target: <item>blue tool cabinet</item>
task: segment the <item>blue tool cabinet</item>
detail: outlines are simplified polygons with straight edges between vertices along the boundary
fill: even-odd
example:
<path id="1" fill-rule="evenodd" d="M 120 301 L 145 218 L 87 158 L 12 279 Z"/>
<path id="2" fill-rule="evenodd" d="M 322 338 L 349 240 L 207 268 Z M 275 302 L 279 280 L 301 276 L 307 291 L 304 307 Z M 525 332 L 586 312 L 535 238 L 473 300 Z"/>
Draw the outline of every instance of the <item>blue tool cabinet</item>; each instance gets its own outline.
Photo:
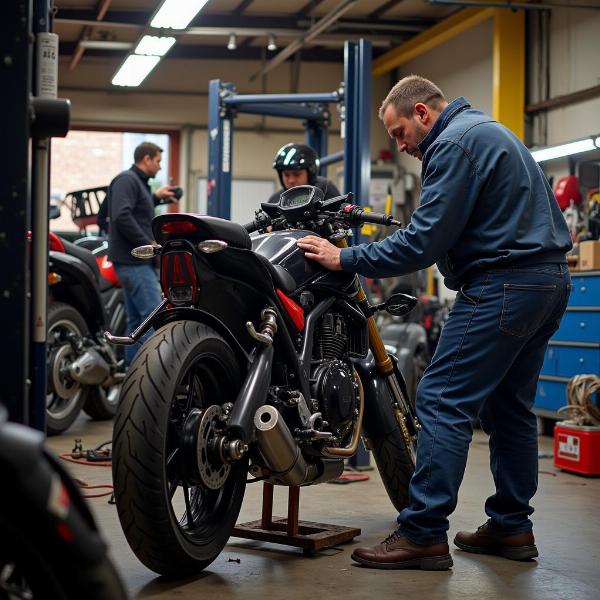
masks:
<path id="1" fill-rule="evenodd" d="M 557 417 L 556 411 L 567 403 L 566 386 L 570 378 L 578 374 L 593 374 L 600 375 L 600 271 L 582 271 L 571 273 L 573 287 L 566 313 L 563 317 L 559 329 L 551 339 L 545 357 L 538 383 L 534 407 L 535 412 L 543 417 Z"/>

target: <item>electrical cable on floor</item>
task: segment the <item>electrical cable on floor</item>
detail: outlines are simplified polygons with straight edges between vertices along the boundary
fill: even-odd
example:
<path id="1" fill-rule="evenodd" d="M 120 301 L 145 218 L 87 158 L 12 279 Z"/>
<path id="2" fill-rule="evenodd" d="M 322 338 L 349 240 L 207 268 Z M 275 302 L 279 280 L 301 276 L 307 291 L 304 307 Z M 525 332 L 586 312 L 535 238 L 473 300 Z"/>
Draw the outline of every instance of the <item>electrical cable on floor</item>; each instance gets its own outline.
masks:
<path id="1" fill-rule="evenodd" d="M 600 425 L 600 407 L 594 401 L 594 395 L 600 393 L 600 377 L 592 374 L 579 374 L 571 378 L 567 385 L 567 405 L 560 408 L 557 413 L 567 413 L 569 418 L 567 422 L 581 426 L 596 426 Z"/>
<path id="2" fill-rule="evenodd" d="M 112 460 L 91 460 L 86 457 L 86 453 L 93 452 L 95 451 L 88 451 L 81 453 L 63 453 L 58 456 L 63 460 L 77 464 L 89 466 L 110 467 L 112 466 Z"/>
<path id="3" fill-rule="evenodd" d="M 92 450 L 84 450 L 81 444 L 81 439 L 75 440 L 75 447 L 72 452 L 59 454 L 59 458 L 65 461 L 80 465 L 106 467 L 112 467 L 112 450 L 106 447 L 113 443 L 110 441 L 104 442 Z M 82 494 L 84 498 L 95 498 L 111 496 L 110 504 L 114 491 L 113 485 L 107 484 L 91 485 L 80 479 L 74 479 L 75 483 L 83 490 L 88 490 L 103 489 L 108 491 L 90 494 Z"/>
<path id="4" fill-rule="evenodd" d="M 83 497 L 88 498 L 95 498 L 108 496 L 112 496 L 114 490 L 113 486 L 108 484 L 92 485 L 89 484 L 83 480 L 79 479 L 74 479 L 75 482 L 80 488 L 88 490 L 97 489 L 107 489 L 110 491 L 100 493 L 92 494 L 84 494 Z"/>

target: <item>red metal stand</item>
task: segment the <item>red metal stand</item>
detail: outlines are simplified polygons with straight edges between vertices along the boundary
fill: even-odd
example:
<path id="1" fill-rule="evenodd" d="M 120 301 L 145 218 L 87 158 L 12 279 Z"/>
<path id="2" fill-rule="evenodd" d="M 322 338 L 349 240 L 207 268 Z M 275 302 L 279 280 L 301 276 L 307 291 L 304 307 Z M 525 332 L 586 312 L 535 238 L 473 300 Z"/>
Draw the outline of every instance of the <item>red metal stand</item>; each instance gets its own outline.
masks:
<path id="1" fill-rule="evenodd" d="M 269 483 L 263 483 L 263 496 L 262 515 L 260 520 L 241 524 L 234 528 L 232 536 L 236 537 L 280 544 L 302 548 L 304 554 L 311 555 L 321 549 L 352 541 L 357 536 L 361 534 L 361 529 L 299 520 L 299 509 L 300 487 L 289 487 L 288 510 L 288 518 L 273 517 L 273 500 L 274 486 Z"/>

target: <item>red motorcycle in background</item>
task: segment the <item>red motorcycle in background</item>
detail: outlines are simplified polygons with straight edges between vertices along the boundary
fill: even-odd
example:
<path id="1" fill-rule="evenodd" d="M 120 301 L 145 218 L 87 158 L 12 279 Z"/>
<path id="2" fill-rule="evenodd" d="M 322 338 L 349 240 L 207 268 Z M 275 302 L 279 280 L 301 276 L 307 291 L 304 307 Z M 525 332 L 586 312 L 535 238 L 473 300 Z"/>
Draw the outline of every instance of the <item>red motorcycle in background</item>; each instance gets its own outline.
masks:
<path id="1" fill-rule="evenodd" d="M 85 238 L 72 243 L 50 232 L 49 273 L 49 302 L 47 320 L 47 410 L 46 418 L 48 435 L 56 435 L 66 430 L 75 420 L 82 409 L 93 419 L 110 419 L 115 415 L 122 381 L 125 375 L 123 351 L 107 343 L 102 334 L 107 329 L 126 332 L 126 317 L 123 294 L 115 271 L 107 256 L 108 244 L 103 238 Z"/>

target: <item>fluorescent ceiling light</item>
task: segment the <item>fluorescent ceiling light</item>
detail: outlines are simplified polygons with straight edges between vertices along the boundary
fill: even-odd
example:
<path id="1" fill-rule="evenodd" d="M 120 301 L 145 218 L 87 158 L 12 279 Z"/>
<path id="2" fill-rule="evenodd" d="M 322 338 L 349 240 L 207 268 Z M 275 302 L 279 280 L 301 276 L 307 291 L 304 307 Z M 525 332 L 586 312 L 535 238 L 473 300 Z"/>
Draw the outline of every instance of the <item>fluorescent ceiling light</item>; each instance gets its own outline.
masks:
<path id="1" fill-rule="evenodd" d="M 144 35 L 135 49 L 135 54 L 141 55 L 164 56 L 175 42 L 175 37 L 163 37 L 148 35 Z"/>
<path id="2" fill-rule="evenodd" d="M 125 86 L 134 87 L 139 86 L 160 60 L 159 56 L 151 56 L 131 54 L 127 58 L 113 78 L 112 84 L 118 86 Z"/>
<path id="3" fill-rule="evenodd" d="M 538 162 L 542 162 L 598 149 L 600 146 L 600 137 L 596 137 L 595 139 L 589 138 L 568 143 L 552 146 L 531 152 L 534 159 Z"/>
<path id="4" fill-rule="evenodd" d="M 165 0 L 151 22 L 151 26 L 157 28 L 185 29 L 199 11 L 201 10 L 208 0 Z"/>

